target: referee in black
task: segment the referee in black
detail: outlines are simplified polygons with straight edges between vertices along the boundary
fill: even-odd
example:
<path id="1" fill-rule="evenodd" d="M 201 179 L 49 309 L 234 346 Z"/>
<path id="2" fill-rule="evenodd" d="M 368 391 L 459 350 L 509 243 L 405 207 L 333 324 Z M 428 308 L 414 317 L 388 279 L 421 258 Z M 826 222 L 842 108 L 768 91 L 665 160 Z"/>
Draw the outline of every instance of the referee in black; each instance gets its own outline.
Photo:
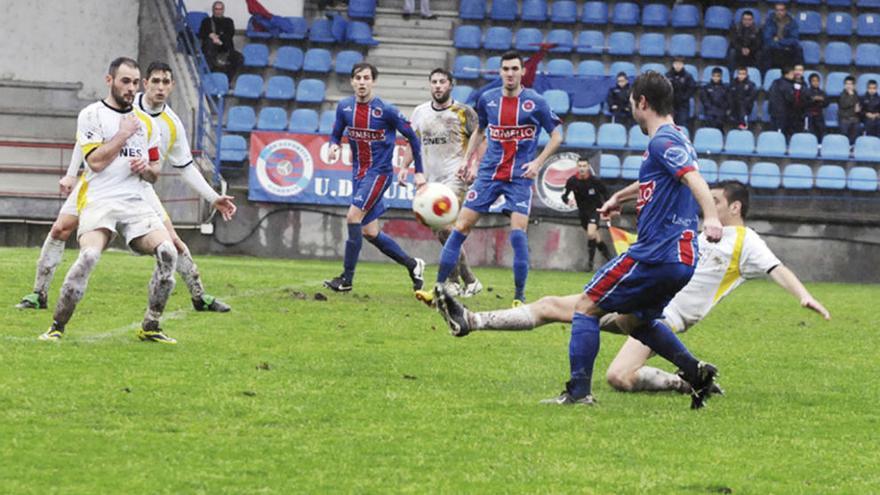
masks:
<path id="1" fill-rule="evenodd" d="M 595 177 L 589 161 L 586 157 L 580 156 L 577 163 L 577 173 L 568 179 L 562 197 L 563 202 L 571 205 L 570 194 L 574 192 L 574 197 L 579 213 L 580 222 L 587 235 L 589 256 L 588 271 L 594 271 L 594 258 L 597 247 L 608 261 L 612 257 L 605 242 L 600 238 L 598 230 L 599 215 L 597 211 L 609 197 L 608 190 L 599 178 Z"/>

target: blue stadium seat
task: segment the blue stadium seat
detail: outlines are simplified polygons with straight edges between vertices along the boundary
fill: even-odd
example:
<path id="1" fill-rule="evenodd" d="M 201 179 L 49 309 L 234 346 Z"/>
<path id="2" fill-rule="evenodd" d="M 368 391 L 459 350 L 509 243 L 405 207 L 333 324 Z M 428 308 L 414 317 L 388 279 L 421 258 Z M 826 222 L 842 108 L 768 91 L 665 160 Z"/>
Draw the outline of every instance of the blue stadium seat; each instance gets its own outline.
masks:
<path id="1" fill-rule="evenodd" d="M 733 129 L 726 134 L 726 140 L 724 148 L 724 152 L 728 154 L 741 155 L 750 155 L 754 153 L 755 143 L 754 134 L 750 131 Z"/>
<path id="2" fill-rule="evenodd" d="M 824 62 L 828 65 L 836 65 L 849 66 L 852 61 L 852 49 L 849 43 L 837 41 L 833 41 L 826 44 L 825 47 Z"/>
<path id="3" fill-rule="evenodd" d="M 723 136 L 721 130 L 714 128 L 701 128 L 696 131 L 695 138 L 693 142 L 696 151 L 700 153 L 720 153 L 723 148 Z"/>
<path id="4" fill-rule="evenodd" d="M 564 115 L 568 113 L 570 106 L 570 99 L 568 93 L 564 91 L 556 89 L 551 89 L 544 92 L 543 96 L 553 112 L 559 115 Z"/>
<path id="5" fill-rule="evenodd" d="M 588 122 L 573 122 L 567 126 L 565 134 L 564 144 L 569 147 L 578 148 L 590 148 L 594 146 L 596 138 L 596 133 L 594 125 Z"/>
<path id="6" fill-rule="evenodd" d="M 513 40 L 513 33 L 509 28 L 501 26 L 494 26 L 487 29 L 485 37 L 483 41 L 483 48 L 490 50 L 506 51 L 511 48 Z M 461 26 L 465 28 L 469 26 Z"/>
<path id="7" fill-rule="evenodd" d="M 289 46 L 283 46 L 278 48 L 276 52 L 275 61 L 273 65 L 275 69 L 296 72 L 302 69 L 304 59 L 304 55 L 302 51 L 299 47 Z"/>
<path id="8" fill-rule="evenodd" d="M 763 88 L 765 92 L 769 91 L 772 84 L 775 80 L 782 77 L 781 70 L 777 68 L 773 68 L 766 71 L 764 75 L 763 82 Z"/>
<path id="9" fill-rule="evenodd" d="M 569 53 L 573 50 L 574 44 L 573 33 L 566 29 L 554 29 L 547 33 L 545 41 L 547 43 L 552 43 L 558 45 L 550 50 L 551 53 Z"/>
<path id="10" fill-rule="evenodd" d="M 856 0 L 856 6 L 860 8 L 880 8 L 880 0 Z"/>
<path id="11" fill-rule="evenodd" d="M 335 110 L 325 110 L 320 114 L 319 128 L 318 132 L 321 134 L 325 134 L 329 135 L 332 131 L 333 127 L 335 123 Z"/>
<path id="12" fill-rule="evenodd" d="M 614 55 L 622 55 L 626 56 L 631 55 L 635 52 L 635 38 L 633 34 L 628 32 L 613 32 L 608 36 L 609 54 Z"/>
<path id="13" fill-rule="evenodd" d="M 262 96 L 264 82 L 261 76 L 254 74 L 242 74 L 237 77 L 232 95 L 237 98 L 248 99 L 258 99 Z"/>
<path id="14" fill-rule="evenodd" d="M 786 155 L 786 151 L 787 145 L 785 136 L 783 133 L 776 131 L 764 131 L 759 134 L 756 146 L 756 154 L 763 157 L 782 157 Z"/>
<path id="15" fill-rule="evenodd" d="M 232 106 L 227 115 L 226 130 L 237 132 L 250 132 L 256 125 L 256 115 L 254 109 L 249 106 Z"/>
<path id="16" fill-rule="evenodd" d="M 459 17 L 464 20 L 484 20 L 486 13 L 486 3 L 482 0 L 461 0 L 459 10 Z"/>
<path id="17" fill-rule="evenodd" d="M 634 77 L 636 74 L 636 69 L 634 64 L 630 62 L 622 61 L 619 61 L 612 63 L 609 69 L 609 73 L 614 76 L 623 71 L 629 77 Z"/>
<path id="18" fill-rule="evenodd" d="M 817 42 L 809 40 L 801 40 L 800 43 L 802 50 L 805 64 L 810 65 L 816 65 L 820 63 L 820 48 Z"/>
<path id="19" fill-rule="evenodd" d="M 369 24 L 359 21 L 352 21 L 347 24 L 346 35 L 346 40 L 350 43 L 367 46 L 375 46 L 379 44 L 373 37 L 372 29 Z"/>
<path id="20" fill-rule="evenodd" d="M 824 115 L 827 128 L 837 128 L 839 123 L 838 120 L 838 105 L 836 102 L 828 105 L 824 110 Z"/>
<path id="21" fill-rule="evenodd" d="M 629 180 L 634 180 L 638 179 L 641 166 L 643 160 L 641 156 L 632 155 L 625 158 L 622 164 L 621 171 L 621 178 Z"/>
<path id="22" fill-rule="evenodd" d="M 755 67 L 747 67 L 747 72 L 750 80 L 759 88 L 760 88 L 762 84 L 762 80 L 761 73 L 759 69 Z"/>
<path id="23" fill-rule="evenodd" d="M 669 25 L 670 19 L 670 15 L 669 8 L 663 4 L 653 3 L 651 4 L 645 5 L 642 11 L 642 26 L 649 27 L 665 27 Z"/>
<path id="24" fill-rule="evenodd" d="M 828 6 L 851 7 L 853 3 L 853 0 L 825 0 L 825 2 Z"/>
<path id="25" fill-rule="evenodd" d="M 220 142 L 220 149 L 219 156 L 221 162 L 243 162 L 247 157 L 247 143 L 243 136 L 235 135 L 222 135 Z"/>
<path id="26" fill-rule="evenodd" d="M 473 91 L 473 87 L 466 85 L 455 85 L 452 90 L 451 95 L 454 101 L 463 102 L 467 102 L 470 95 Z"/>
<path id="27" fill-rule="evenodd" d="M 745 7 L 739 8 L 735 11 L 734 16 L 733 22 L 737 24 L 740 22 L 742 15 L 746 10 L 751 11 L 754 17 L 754 24 L 759 26 L 759 33 L 762 25 L 761 21 L 762 19 L 760 10 L 755 6 Z"/>
<path id="28" fill-rule="evenodd" d="M 704 84 L 710 82 L 711 78 L 711 74 L 713 69 L 717 68 L 721 69 L 722 73 L 722 81 L 727 85 L 730 81 L 730 75 L 727 67 L 722 65 L 707 65 L 704 69 L 700 78 L 699 81 Z"/>
<path id="29" fill-rule="evenodd" d="M 581 18 L 581 23 L 591 25 L 606 25 L 609 20 L 609 15 L 607 3 L 600 1 L 588 1 L 584 3 Z"/>
<path id="30" fill-rule="evenodd" d="M 873 43 L 862 43 L 857 45 L 854 59 L 856 67 L 875 67 L 880 66 L 880 45 Z"/>
<path id="31" fill-rule="evenodd" d="M 515 0 L 493 0 L 489 16 L 491 20 L 502 21 L 513 21 L 516 19 L 518 12 L 518 2 Z"/>
<path id="32" fill-rule="evenodd" d="M 652 70 L 661 74 L 666 74 L 667 70 L 666 66 L 660 63 L 647 63 L 641 65 L 639 69 L 639 73 L 645 73 Z"/>
<path id="33" fill-rule="evenodd" d="M 552 59 L 547 63 L 546 68 L 550 75 L 559 76 L 574 76 L 574 67 L 571 61 L 567 59 Z"/>
<path id="34" fill-rule="evenodd" d="M 681 28 L 690 29 L 698 27 L 700 23 L 700 13 L 698 8 L 696 5 L 680 3 L 676 3 L 672 8 L 671 17 L 671 26 L 674 28 Z"/>
<path id="35" fill-rule="evenodd" d="M 710 6 L 705 13 L 704 21 L 706 29 L 726 31 L 730 29 L 733 21 L 733 15 L 729 8 L 722 6 Z"/>
<path id="36" fill-rule="evenodd" d="M 597 144 L 600 148 L 611 149 L 625 149 L 627 145 L 627 130 L 623 125 L 614 123 L 605 123 L 600 126 L 598 130 L 597 140 Z"/>
<path id="37" fill-rule="evenodd" d="M 539 51 L 540 47 L 539 45 L 543 42 L 543 35 L 542 31 L 536 28 L 521 28 L 516 32 L 515 45 L 516 50 L 521 51 L 534 52 Z"/>
<path id="38" fill-rule="evenodd" d="M 644 57 L 661 57 L 665 55 L 665 35 L 661 33 L 644 33 L 640 36 L 639 43 L 639 54 Z"/>
<path id="39" fill-rule="evenodd" d="M 843 160 L 848 160 L 850 155 L 849 151 L 850 145 L 848 138 L 841 134 L 827 134 L 822 138 L 821 153 L 821 157 L 826 159 Z"/>
<path id="40" fill-rule="evenodd" d="M 480 75 L 480 59 L 478 56 L 470 55 L 460 55 L 456 57 L 454 64 L 453 74 L 456 79 L 478 79 Z"/>
<path id="41" fill-rule="evenodd" d="M 291 24 L 293 29 L 288 32 L 283 32 L 278 35 L 278 38 L 282 40 L 305 40 L 308 34 L 308 22 L 304 17 L 296 16 L 288 16 L 284 18 Z"/>
<path id="42" fill-rule="evenodd" d="M 707 35 L 702 38 L 701 51 L 701 57 L 705 59 L 726 59 L 728 48 L 728 43 L 727 38 L 717 35 Z"/>
<path id="43" fill-rule="evenodd" d="M 693 77 L 695 81 L 699 81 L 700 77 L 700 75 L 697 69 L 694 65 L 690 64 L 685 64 L 684 69 L 687 72 Z"/>
<path id="44" fill-rule="evenodd" d="M 578 19 L 577 12 L 577 4 L 575 1 L 565 0 L 554 0 L 551 6 L 551 12 L 550 16 L 551 22 L 563 24 L 571 24 L 576 23 Z"/>
<path id="45" fill-rule="evenodd" d="M 764 162 L 758 162 L 752 165 L 750 177 L 750 184 L 754 187 L 760 189 L 775 189 L 780 186 L 781 176 L 779 167 L 776 163 Z"/>
<path id="46" fill-rule="evenodd" d="M 822 0 L 797 0 L 798 5 L 820 5 L 822 2 Z"/>
<path id="47" fill-rule="evenodd" d="M 546 0 L 524 0 L 522 6 L 522 13 L 521 18 L 523 21 L 544 22 L 547 20 L 547 4 Z"/>
<path id="48" fill-rule="evenodd" d="M 642 132 L 641 128 L 637 125 L 633 125 L 628 132 L 628 147 L 633 150 L 642 151 L 646 151 L 649 141 L 648 136 Z"/>
<path id="49" fill-rule="evenodd" d="M 822 31 L 822 21 L 821 16 L 818 12 L 805 10 L 800 12 L 796 16 L 800 36 L 801 35 L 819 35 Z"/>
<path id="50" fill-rule="evenodd" d="M 617 2 L 614 5 L 611 17 L 611 23 L 615 25 L 637 25 L 639 22 L 639 5 L 632 2 Z"/>
<path id="51" fill-rule="evenodd" d="M 309 41 L 316 43 L 336 43 L 337 41 L 332 32 L 332 24 L 330 20 L 321 18 L 313 20 L 310 28 L 308 37 Z"/>
<path id="52" fill-rule="evenodd" d="M 864 191 L 876 191 L 878 187 L 877 180 L 877 173 L 872 167 L 855 166 L 850 169 L 848 176 L 847 186 L 849 190 Z"/>
<path id="53" fill-rule="evenodd" d="M 582 76 L 603 76 L 606 74 L 604 65 L 601 61 L 593 60 L 584 60 L 579 63 L 577 70 L 577 75 Z"/>
<path id="54" fill-rule="evenodd" d="M 352 50 L 342 50 L 336 54 L 336 58 L 334 68 L 334 73 L 342 75 L 349 76 L 354 65 L 363 61 L 363 56 L 360 52 Z"/>
<path id="55" fill-rule="evenodd" d="M 745 162 L 736 160 L 728 160 L 721 163 L 718 170 L 718 181 L 735 180 L 748 185 L 749 175 L 748 165 Z"/>
<path id="56" fill-rule="evenodd" d="M 859 162 L 867 161 L 870 162 L 880 162 L 880 138 L 866 135 L 858 137 L 855 142 L 853 154 L 854 159 Z"/>
<path id="57" fill-rule="evenodd" d="M 319 119 L 318 114 L 315 110 L 309 109 L 296 109 L 291 114 L 289 122 L 288 129 L 291 132 L 306 133 L 316 133 L 319 126 Z"/>
<path id="58" fill-rule="evenodd" d="M 693 34 L 676 34 L 671 37 L 669 45 L 669 54 L 674 57 L 694 57 L 696 54 L 696 40 Z"/>
<path id="59" fill-rule="evenodd" d="M 246 28 L 245 33 L 247 38 L 252 39 L 262 39 L 267 40 L 272 38 L 272 34 L 268 32 L 264 31 L 258 30 L 255 24 L 253 15 L 251 16 L 246 24 Z"/>
<path id="60" fill-rule="evenodd" d="M 254 43 L 249 43 L 242 48 L 243 62 L 243 67 L 263 68 L 268 66 L 269 52 L 268 46 L 264 44 Z"/>
<path id="61" fill-rule="evenodd" d="M 260 130 L 280 131 L 286 129 L 288 124 L 287 113 L 283 108 L 277 107 L 264 107 L 259 113 L 257 124 L 257 129 Z"/>
<path id="62" fill-rule="evenodd" d="M 376 14 L 376 0 L 350 0 L 348 8 L 348 17 L 354 19 L 363 19 L 372 20 Z"/>
<path id="63" fill-rule="evenodd" d="M 598 31 L 594 31 L 582 31 L 577 38 L 576 49 L 577 53 L 586 54 L 603 54 L 605 44 L 603 32 Z"/>
<path id="64" fill-rule="evenodd" d="M 329 73 L 331 69 L 331 54 L 329 50 L 321 48 L 310 48 L 305 54 L 303 65 L 303 72 Z"/>
<path id="65" fill-rule="evenodd" d="M 267 82 L 265 94 L 265 98 L 271 100 L 293 100 L 295 93 L 295 84 L 292 78 L 282 75 L 271 76 Z"/>
<path id="66" fill-rule="evenodd" d="M 574 115 L 583 116 L 587 115 L 592 116 L 600 115 L 602 106 L 601 104 L 597 104 L 587 107 L 578 107 L 573 105 L 571 108 L 570 113 Z"/>
<path id="67" fill-rule="evenodd" d="M 856 80 L 856 87 L 858 95 L 863 95 L 866 91 L 868 82 L 872 80 L 880 82 L 880 74 L 876 73 L 863 73 L 858 76 Z"/>
<path id="68" fill-rule="evenodd" d="M 212 72 L 202 78 L 202 88 L 207 94 L 215 96 L 221 96 L 226 95 L 229 91 L 229 82 L 228 77 L 225 73 L 217 72 Z"/>
<path id="69" fill-rule="evenodd" d="M 539 135 L 538 142 L 538 146 L 545 146 L 548 142 L 549 144 L 550 136 L 545 129 L 541 128 L 541 131 Z M 564 135 L 564 129 L 561 125 L 560 130 Z"/>
<path id="70" fill-rule="evenodd" d="M 186 15 L 185 20 L 185 24 L 193 33 L 197 35 L 200 30 L 201 25 L 203 20 L 207 19 L 210 15 L 208 13 L 199 11 L 189 11 Z"/>
<path id="71" fill-rule="evenodd" d="M 481 45 L 482 32 L 480 27 L 472 25 L 462 25 L 455 29 L 454 40 L 454 47 L 460 49 L 479 49 Z M 507 46 L 509 47 L 509 42 Z"/>
<path id="72" fill-rule="evenodd" d="M 615 179 L 620 177 L 621 173 L 621 166 L 619 158 L 615 155 L 605 154 L 600 155 L 600 165 L 599 176 L 603 179 Z"/>
<path id="73" fill-rule="evenodd" d="M 495 56 L 487 58 L 484 70 L 481 75 L 483 79 L 490 81 L 500 78 L 500 69 L 501 63 L 500 56 Z"/>
<path id="74" fill-rule="evenodd" d="M 790 139 L 788 156 L 792 158 L 798 158 L 813 159 L 817 157 L 818 153 L 818 139 L 814 134 L 810 133 L 800 132 L 792 135 Z"/>
<path id="75" fill-rule="evenodd" d="M 849 76 L 849 72 L 832 72 L 827 74 L 825 82 L 825 90 L 828 96 L 832 96 L 835 97 L 840 95 L 843 89 L 845 78 Z"/>
<path id="76" fill-rule="evenodd" d="M 863 37 L 880 37 L 880 15 L 873 13 L 866 13 L 858 16 L 857 25 L 857 35 Z"/>
<path id="77" fill-rule="evenodd" d="M 315 79 L 304 79 L 299 82 L 296 100 L 299 103 L 320 103 L 324 100 L 326 88 L 323 81 Z"/>
<path id="78" fill-rule="evenodd" d="M 843 167 L 835 165 L 822 165 L 817 169 L 815 180 L 815 185 L 817 188 L 826 189 L 841 190 L 846 187 L 846 172 Z"/>
<path id="79" fill-rule="evenodd" d="M 718 165 L 714 160 L 699 158 L 698 163 L 699 170 L 705 181 L 710 184 L 714 183 L 718 181 Z"/>
<path id="80" fill-rule="evenodd" d="M 789 164 L 783 169 L 782 184 L 785 189 L 811 189 L 813 186 L 813 176 L 811 167 L 803 164 Z"/>
<path id="81" fill-rule="evenodd" d="M 851 36 L 853 31 L 853 20 L 849 13 L 843 12 L 831 12 L 827 14 L 826 21 L 826 33 L 830 36 Z"/>

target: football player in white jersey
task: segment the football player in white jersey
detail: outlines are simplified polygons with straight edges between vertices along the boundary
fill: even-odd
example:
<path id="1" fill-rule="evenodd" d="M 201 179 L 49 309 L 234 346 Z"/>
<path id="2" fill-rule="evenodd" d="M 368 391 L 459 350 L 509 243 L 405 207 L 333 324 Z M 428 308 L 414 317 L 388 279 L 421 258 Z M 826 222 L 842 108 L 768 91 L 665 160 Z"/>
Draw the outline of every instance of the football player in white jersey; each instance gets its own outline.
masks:
<path id="1" fill-rule="evenodd" d="M 464 161 L 470 136 L 478 125 L 477 113 L 469 106 L 461 102 L 454 101 L 451 95 L 453 84 L 452 74 L 446 69 L 436 68 L 429 75 L 430 88 L 432 99 L 416 107 L 413 112 L 410 121 L 422 144 L 422 160 L 427 181 L 441 183 L 450 187 L 462 205 L 468 184 L 457 173 Z M 462 297 L 470 297 L 482 291 L 482 285 L 473 273 L 468 265 L 465 253 L 462 251 L 457 265 L 446 282 L 447 291 Z M 444 244 L 452 231 L 452 224 L 444 229 L 437 231 L 439 243 Z M 400 184 L 405 184 L 409 166 L 402 168 L 398 177 Z M 407 165 L 412 161 L 411 150 L 406 148 L 403 159 Z M 460 276 L 464 285 L 459 288 L 457 281 Z"/>
<path id="2" fill-rule="evenodd" d="M 663 312 L 665 323 L 676 332 L 683 332 L 700 322 L 718 302 L 747 280 L 767 275 L 796 298 L 802 307 L 815 311 L 826 320 L 830 319 L 830 313 L 803 285 L 794 273 L 780 262 L 755 231 L 745 226 L 744 221 L 749 205 L 749 193 L 744 185 L 736 181 L 724 181 L 710 187 L 723 229 L 722 239 L 717 243 L 711 243 L 700 235 L 700 257 L 694 274 L 689 282 L 672 300 Z M 455 336 L 464 336 L 475 330 L 529 330 L 553 322 L 570 322 L 578 296 L 547 296 L 533 303 L 517 308 L 475 313 L 468 310 L 451 296 L 444 295 L 438 303 L 438 308 Z M 650 348 L 630 336 L 609 367 L 606 377 L 610 385 L 621 391 L 655 391 L 674 390 L 684 393 L 690 393 L 690 385 L 676 374 L 645 365 L 653 354 Z M 603 316 L 600 322 L 602 330 L 614 333 L 629 333 L 616 324 L 616 313 Z"/>
<path id="3" fill-rule="evenodd" d="M 230 220 L 236 209 L 231 197 L 218 195 L 206 181 L 193 161 L 185 130 L 179 118 L 166 103 L 174 87 L 172 71 L 168 65 L 160 62 L 152 62 L 148 68 L 146 76 L 143 81 L 145 92 L 136 94 L 134 104 L 135 110 L 152 117 L 155 125 L 160 134 L 160 160 L 162 164 L 167 163 L 179 171 L 183 180 L 202 197 L 218 209 L 225 220 Z M 73 151 L 67 174 L 59 182 L 62 193 L 68 196 L 43 245 L 38 261 L 33 292 L 23 297 L 17 307 L 23 309 L 41 309 L 47 307 L 47 293 L 56 269 L 62 258 L 66 241 L 78 226 L 77 200 L 82 182 L 77 180 L 77 175 L 83 160 L 82 148 L 78 144 Z M 200 275 L 187 246 L 179 237 L 152 186 L 149 182 L 143 181 L 145 199 L 159 215 L 171 235 L 178 253 L 177 270 L 186 283 L 191 295 L 192 304 L 196 310 L 225 312 L 231 309 L 228 305 L 205 292 Z"/>

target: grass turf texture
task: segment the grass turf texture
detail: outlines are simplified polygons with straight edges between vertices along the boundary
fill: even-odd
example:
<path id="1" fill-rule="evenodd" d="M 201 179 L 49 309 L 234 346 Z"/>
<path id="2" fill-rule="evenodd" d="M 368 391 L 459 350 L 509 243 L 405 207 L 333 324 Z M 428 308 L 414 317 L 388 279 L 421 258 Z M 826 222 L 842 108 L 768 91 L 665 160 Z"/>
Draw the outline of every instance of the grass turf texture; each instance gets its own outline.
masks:
<path id="1" fill-rule="evenodd" d="M 208 291 L 234 306 L 229 314 L 195 313 L 181 281 L 169 303 L 163 328 L 181 342 L 175 347 L 138 342 L 134 336 L 144 308 L 153 259 L 114 252 L 105 253 L 60 345 L 35 339 L 51 322 L 51 310 L 21 311 L 12 307 L 31 286 L 37 249 L 0 249 L 3 309 L 0 323 L 0 493 L 261 493 L 388 492 L 639 493 L 876 493 L 880 484 L 880 389 L 877 378 L 877 286 L 814 284 L 809 287 L 834 315 L 832 322 L 823 322 L 770 282 L 754 281 L 739 289 L 684 339 L 696 354 L 719 365 L 728 396 L 711 400 L 705 411 L 689 411 L 689 398 L 673 394 L 625 394 L 613 392 L 602 377 L 623 339 L 604 333 L 594 385 L 599 404 L 595 408 L 540 406 L 536 402 L 559 392 L 567 375 L 567 325 L 553 324 L 531 332 L 474 334 L 463 339 L 451 338 L 438 315 L 415 302 L 405 270 L 391 264 L 361 264 L 352 294 L 335 295 L 320 287 L 322 280 L 338 273 L 341 262 L 265 260 L 240 257 L 197 257 Z M 477 269 L 488 290 L 468 303 L 477 310 L 507 307 L 512 299 L 512 275 L 508 269 Z M 526 296 L 577 292 L 586 280 L 585 274 L 532 271 Z M 50 309 L 75 252 L 67 251 L 50 293 Z M 328 301 L 314 300 L 315 293 L 327 294 Z"/>

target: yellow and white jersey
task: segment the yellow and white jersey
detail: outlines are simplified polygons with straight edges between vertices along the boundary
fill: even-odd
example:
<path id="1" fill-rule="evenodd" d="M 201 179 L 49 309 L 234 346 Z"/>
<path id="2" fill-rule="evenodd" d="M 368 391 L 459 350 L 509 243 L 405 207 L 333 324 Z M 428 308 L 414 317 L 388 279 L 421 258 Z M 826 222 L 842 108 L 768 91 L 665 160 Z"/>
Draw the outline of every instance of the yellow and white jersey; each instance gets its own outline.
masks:
<path id="1" fill-rule="evenodd" d="M 182 168 L 192 164 L 193 159 L 186 132 L 181 120 L 169 105 L 165 104 L 160 112 L 154 113 L 149 111 L 143 101 L 143 93 L 138 93 L 135 98 L 135 107 L 140 111 L 152 117 L 160 132 L 160 150 L 161 162 L 163 166 L 167 164 L 176 168 Z"/>
<path id="2" fill-rule="evenodd" d="M 745 226 L 728 226 L 723 228 L 723 238 L 717 243 L 709 243 L 703 234 L 699 236 L 700 257 L 694 273 L 690 281 L 672 300 L 664 311 L 664 316 L 676 331 L 683 331 L 697 323 L 706 316 L 712 307 L 746 280 L 763 276 L 781 263 L 755 231 Z"/>
<path id="3" fill-rule="evenodd" d="M 470 136 L 478 124 L 476 112 L 469 106 L 459 102 L 453 102 L 451 106 L 442 110 L 433 109 L 433 101 L 429 101 L 416 107 L 410 119 L 412 127 L 420 138 L 424 170 L 427 182 L 447 182 L 454 176 L 464 160 Z"/>
<path id="4" fill-rule="evenodd" d="M 118 131 L 121 119 L 132 112 L 138 117 L 140 124 L 138 131 L 129 138 L 109 165 L 99 173 L 87 166 L 81 180 L 77 197 L 77 211 L 81 212 L 88 204 L 98 201 L 113 200 L 142 199 L 144 182 L 138 174 L 133 174 L 130 169 L 130 160 L 136 158 L 150 159 L 151 152 L 157 156 L 160 139 L 159 131 L 151 117 L 135 108 L 123 111 L 112 108 L 102 100 L 89 105 L 79 113 L 77 124 L 77 142 L 85 159 L 100 146 L 114 137 Z"/>

